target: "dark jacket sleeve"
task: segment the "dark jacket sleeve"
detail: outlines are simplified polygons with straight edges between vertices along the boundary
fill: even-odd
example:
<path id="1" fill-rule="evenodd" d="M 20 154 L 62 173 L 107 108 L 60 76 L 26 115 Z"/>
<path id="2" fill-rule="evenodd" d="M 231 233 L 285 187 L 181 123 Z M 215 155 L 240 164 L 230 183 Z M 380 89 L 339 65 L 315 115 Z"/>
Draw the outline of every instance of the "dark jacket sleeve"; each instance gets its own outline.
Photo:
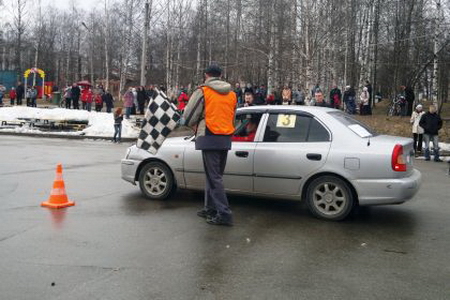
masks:
<path id="1" fill-rule="evenodd" d="M 427 117 L 427 113 L 425 113 L 421 118 L 419 124 L 419 126 L 423 128 L 424 129 L 428 128 L 427 127 L 427 123 L 426 121 Z"/>

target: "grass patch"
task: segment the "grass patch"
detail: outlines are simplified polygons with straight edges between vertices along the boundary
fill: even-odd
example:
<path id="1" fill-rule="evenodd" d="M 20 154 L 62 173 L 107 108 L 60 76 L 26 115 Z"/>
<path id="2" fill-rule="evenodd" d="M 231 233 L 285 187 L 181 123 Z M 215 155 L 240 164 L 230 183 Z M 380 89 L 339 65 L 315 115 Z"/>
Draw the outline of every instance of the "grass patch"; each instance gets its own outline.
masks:
<path id="1" fill-rule="evenodd" d="M 387 99 L 379 102 L 373 110 L 373 114 L 365 116 L 355 115 L 355 118 L 371 127 L 380 134 L 383 134 L 406 137 L 412 137 L 412 125 L 410 122 L 410 116 L 401 117 L 399 116 L 388 117 L 386 113 L 390 103 Z M 444 103 L 441 113 L 441 118 L 444 120 L 443 127 L 439 132 L 439 138 L 441 142 L 450 143 L 450 103 Z M 425 102 L 421 104 L 424 106 L 424 111 L 428 111 L 428 107 L 430 103 Z"/>

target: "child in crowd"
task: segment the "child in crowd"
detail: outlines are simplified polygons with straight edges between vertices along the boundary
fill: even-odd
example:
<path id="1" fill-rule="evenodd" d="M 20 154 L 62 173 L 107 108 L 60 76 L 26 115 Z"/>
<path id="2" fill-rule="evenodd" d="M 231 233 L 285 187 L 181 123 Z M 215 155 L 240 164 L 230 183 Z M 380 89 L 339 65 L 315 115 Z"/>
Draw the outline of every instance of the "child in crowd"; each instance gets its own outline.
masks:
<path id="1" fill-rule="evenodd" d="M 113 117 L 114 115 L 114 126 L 115 134 L 114 132 L 113 142 L 121 143 L 121 132 L 123 117 L 122 109 L 123 108 L 119 107 L 115 110 Z"/>

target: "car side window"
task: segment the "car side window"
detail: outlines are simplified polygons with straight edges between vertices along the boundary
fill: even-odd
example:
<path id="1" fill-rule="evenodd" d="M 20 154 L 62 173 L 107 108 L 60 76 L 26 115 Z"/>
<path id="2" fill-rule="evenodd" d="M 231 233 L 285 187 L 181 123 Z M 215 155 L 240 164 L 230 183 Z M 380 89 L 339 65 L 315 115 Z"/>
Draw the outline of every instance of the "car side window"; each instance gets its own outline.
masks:
<path id="1" fill-rule="evenodd" d="M 264 142 L 306 142 L 329 141 L 329 133 L 318 121 L 311 117 L 307 116 L 292 114 L 284 114 L 274 113 L 269 115 L 264 136 Z"/>
<path id="2" fill-rule="evenodd" d="M 308 137 L 307 141 L 310 142 L 319 142 L 330 141 L 330 135 L 327 129 L 319 122 L 315 119 L 311 117 L 311 120 Z"/>
<path id="3" fill-rule="evenodd" d="M 260 122 L 262 115 L 261 113 L 254 113 L 250 114 L 241 114 L 236 116 L 235 125 L 235 133 L 233 134 L 232 141 L 241 142 L 253 142 L 255 137 L 256 132 Z"/>

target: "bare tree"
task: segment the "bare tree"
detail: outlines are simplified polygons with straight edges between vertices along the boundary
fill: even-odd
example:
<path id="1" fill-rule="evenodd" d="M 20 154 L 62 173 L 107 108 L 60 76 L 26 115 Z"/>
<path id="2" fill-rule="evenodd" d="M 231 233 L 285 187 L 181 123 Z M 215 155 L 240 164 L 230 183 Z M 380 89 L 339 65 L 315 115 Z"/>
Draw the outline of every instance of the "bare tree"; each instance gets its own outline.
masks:
<path id="1" fill-rule="evenodd" d="M 22 73 L 22 55 L 23 37 L 25 33 L 27 25 L 25 21 L 27 17 L 28 13 L 27 8 L 27 0 L 15 0 L 10 4 L 12 4 L 13 14 L 13 27 L 15 31 L 16 36 L 15 53 L 15 63 L 18 74 Z"/>

